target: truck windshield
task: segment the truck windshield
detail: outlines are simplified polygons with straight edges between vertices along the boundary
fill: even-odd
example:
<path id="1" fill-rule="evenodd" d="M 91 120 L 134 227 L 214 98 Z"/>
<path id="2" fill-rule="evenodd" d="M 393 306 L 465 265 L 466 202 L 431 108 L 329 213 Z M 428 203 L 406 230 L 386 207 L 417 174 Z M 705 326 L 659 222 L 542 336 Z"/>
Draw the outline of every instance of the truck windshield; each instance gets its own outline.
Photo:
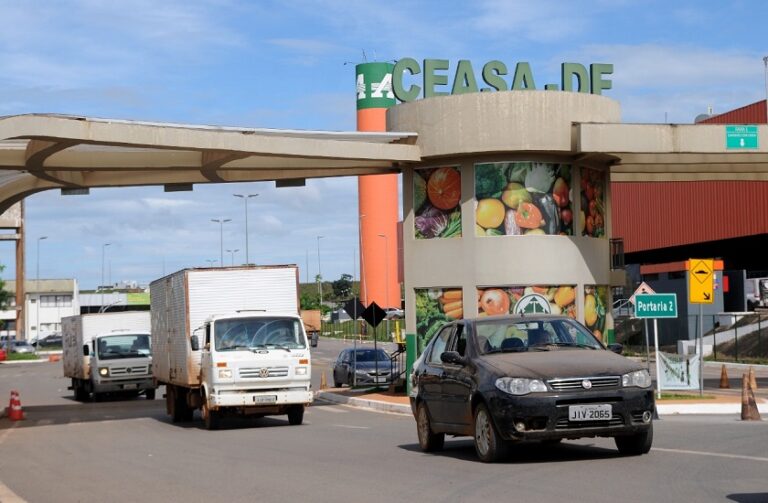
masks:
<path id="1" fill-rule="evenodd" d="M 150 350 L 150 336 L 147 334 L 120 334 L 100 337 L 97 342 L 98 358 L 101 360 L 142 357 L 149 357 L 151 353 Z"/>
<path id="2" fill-rule="evenodd" d="M 306 348 L 305 338 L 298 319 L 279 317 L 256 317 L 250 318 L 221 319 L 214 322 L 214 334 L 215 350 L 220 351 L 243 349 L 299 349 Z"/>

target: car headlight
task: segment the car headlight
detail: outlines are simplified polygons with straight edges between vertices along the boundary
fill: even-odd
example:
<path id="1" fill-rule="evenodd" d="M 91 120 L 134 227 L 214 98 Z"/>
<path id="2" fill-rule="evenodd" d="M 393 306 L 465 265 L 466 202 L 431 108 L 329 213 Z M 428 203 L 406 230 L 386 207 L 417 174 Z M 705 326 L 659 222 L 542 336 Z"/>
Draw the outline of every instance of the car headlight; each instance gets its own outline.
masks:
<path id="1" fill-rule="evenodd" d="M 307 375 L 307 367 L 296 367 L 295 371 L 295 375 Z"/>
<path id="2" fill-rule="evenodd" d="M 517 378 L 507 377 L 496 379 L 495 385 L 500 390 L 513 395 L 524 395 L 537 392 L 547 392 L 547 387 L 543 381 L 536 379 Z"/>
<path id="3" fill-rule="evenodd" d="M 622 375 L 622 387 L 634 387 L 647 388 L 651 386 L 652 382 L 651 378 L 647 370 L 643 369 Z"/>
<path id="4" fill-rule="evenodd" d="M 99 369 L 99 375 L 104 376 L 109 376 L 109 369 L 106 367 L 102 367 L 100 368 Z"/>
<path id="5" fill-rule="evenodd" d="M 218 371 L 218 375 L 219 379 L 231 379 L 233 375 L 231 369 L 219 369 Z"/>

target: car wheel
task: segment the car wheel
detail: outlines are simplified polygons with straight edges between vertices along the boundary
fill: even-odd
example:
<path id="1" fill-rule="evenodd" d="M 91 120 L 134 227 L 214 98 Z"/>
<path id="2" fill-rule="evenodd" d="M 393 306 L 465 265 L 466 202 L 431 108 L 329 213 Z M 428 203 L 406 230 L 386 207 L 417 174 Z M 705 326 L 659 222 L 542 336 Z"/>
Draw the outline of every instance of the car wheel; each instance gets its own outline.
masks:
<path id="1" fill-rule="evenodd" d="M 304 412 L 305 408 L 303 405 L 293 405 L 289 407 L 287 415 L 288 415 L 288 420 L 290 425 L 301 425 L 303 421 Z"/>
<path id="2" fill-rule="evenodd" d="M 495 462 L 506 456 L 507 452 L 507 443 L 499 435 L 494 425 L 489 412 L 485 404 L 479 404 L 476 410 L 474 420 L 474 443 L 476 452 L 480 460 L 487 463 Z"/>
<path id="3" fill-rule="evenodd" d="M 421 449 L 426 452 L 437 451 L 443 449 L 445 435 L 442 433 L 434 433 L 432 430 L 426 403 L 420 402 L 417 409 L 417 429 L 419 444 Z"/>
<path id="4" fill-rule="evenodd" d="M 615 442 L 620 454 L 627 456 L 635 456 L 645 454 L 649 452 L 651 448 L 653 440 L 653 429 L 652 422 L 647 431 L 629 436 L 619 436 L 615 437 Z"/>

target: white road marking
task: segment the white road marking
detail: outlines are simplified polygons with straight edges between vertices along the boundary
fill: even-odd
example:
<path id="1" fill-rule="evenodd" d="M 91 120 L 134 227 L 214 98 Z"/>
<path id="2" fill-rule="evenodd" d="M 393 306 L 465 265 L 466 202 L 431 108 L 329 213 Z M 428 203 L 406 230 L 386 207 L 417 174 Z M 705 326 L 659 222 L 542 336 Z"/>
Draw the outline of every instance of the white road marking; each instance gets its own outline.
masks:
<path id="1" fill-rule="evenodd" d="M 738 459 L 754 461 L 768 462 L 768 458 L 731 454 L 709 452 L 674 449 L 659 448 L 653 447 L 651 452 L 664 452 L 682 454 L 687 454 L 704 456 L 728 458 L 729 459 Z"/>
<path id="2" fill-rule="evenodd" d="M 339 424 L 335 424 L 332 426 L 343 428 L 352 429 L 356 429 L 365 430 L 370 429 L 370 427 L 364 426 L 344 425 Z"/>
<path id="3" fill-rule="evenodd" d="M 350 411 L 337 407 L 324 405 L 322 406 L 313 406 L 308 409 L 310 412 L 317 411 L 321 411 L 335 413 L 347 413 Z"/>
<path id="4" fill-rule="evenodd" d="M 40 419 L 42 420 L 38 420 L 36 424 L 39 426 L 45 426 L 53 424 L 55 422 L 51 419 Z"/>

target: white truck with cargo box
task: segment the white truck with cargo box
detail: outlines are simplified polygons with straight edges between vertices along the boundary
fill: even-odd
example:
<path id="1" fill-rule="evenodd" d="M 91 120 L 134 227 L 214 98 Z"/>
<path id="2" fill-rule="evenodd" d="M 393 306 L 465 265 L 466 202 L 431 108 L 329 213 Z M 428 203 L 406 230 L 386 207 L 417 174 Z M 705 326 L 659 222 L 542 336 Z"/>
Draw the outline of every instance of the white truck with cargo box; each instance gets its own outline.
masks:
<path id="1" fill-rule="evenodd" d="M 166 409 L 174 422 L 192 420 L 194 410 L 199 408 L 207 429 L 217 429 L 221 417 L 229 413 L 258 416 L 288 414 L 289 424 L 302 424 L 305 407 L 312 402 L 310 349 L 299 312 L 298 293 L 298 268 L 294 265 L 185 269 L 151 282 L 150 287 L 154 360 L 153 373 L 158 382 L 166 385 Z"/>
<path id="2" fill-rule="evenodd" d="M 70 316 L 62 319 L 63 372 L 64 376 L 71 379 L 71 388 L 74 392 L 76 400 L 83 401 L 88 399 L 92 393 L 97 401 L 107 394 L 121 393 L 126 394 L 133 393 L 138 394 L 143 392 L 147 399 L 154 400 L 157 385 L 152 375 L 152 365 L 150 323 L 150 313 L 146 311 L 99 313 Z"/>

